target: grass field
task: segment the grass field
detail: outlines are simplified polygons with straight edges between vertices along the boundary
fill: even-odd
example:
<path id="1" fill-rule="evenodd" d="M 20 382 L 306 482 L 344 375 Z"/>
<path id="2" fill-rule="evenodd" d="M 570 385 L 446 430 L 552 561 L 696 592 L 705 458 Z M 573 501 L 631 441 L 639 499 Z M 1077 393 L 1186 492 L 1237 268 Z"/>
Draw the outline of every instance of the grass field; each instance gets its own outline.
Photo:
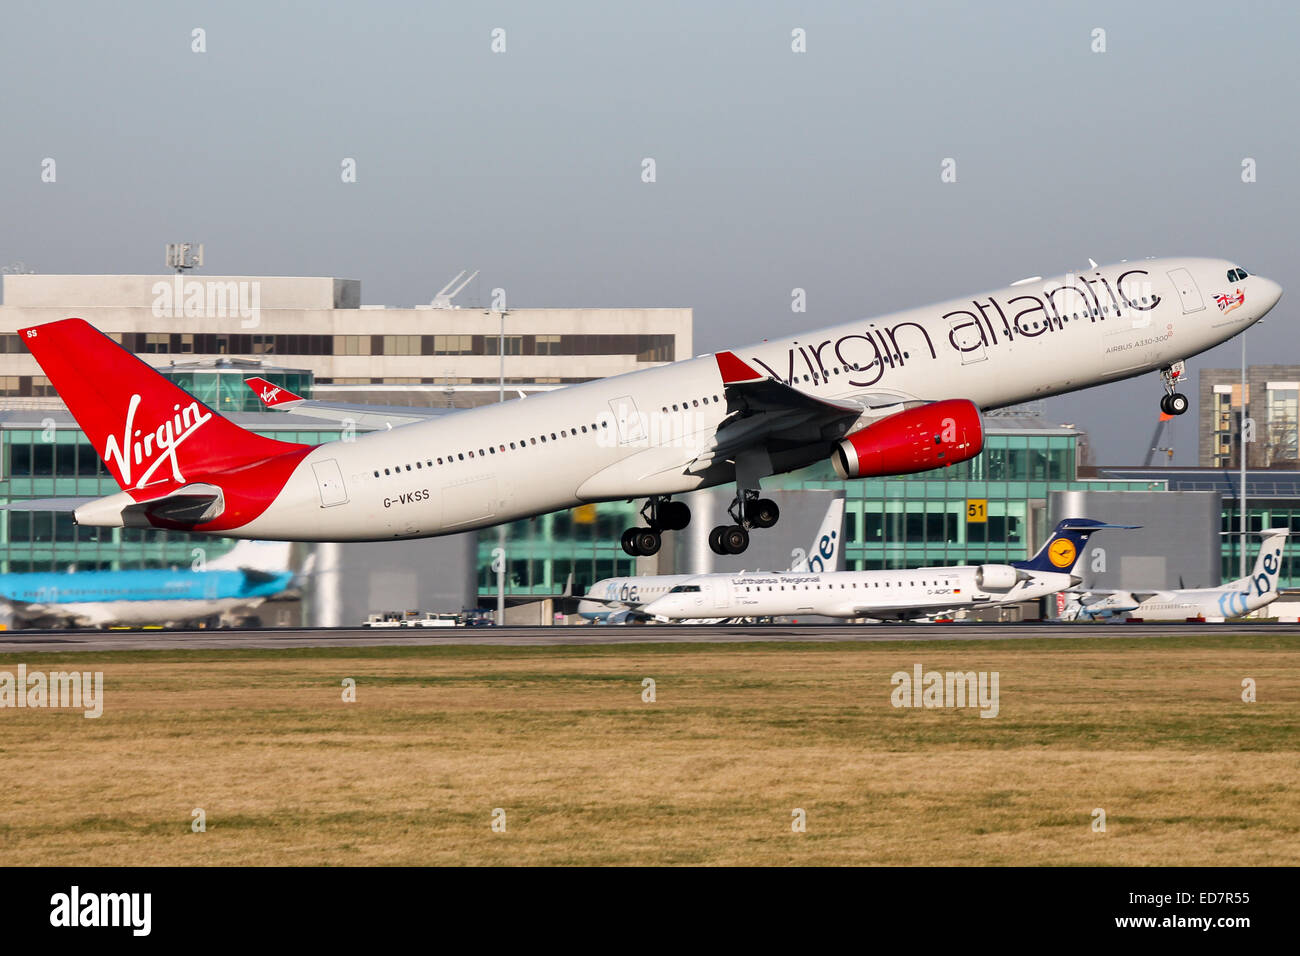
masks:
<path id="1" fill-rule="evenodd" d="M 0 860 L 9 864 L 1300 864 L 1300 641 L 1275 636 L 1160 639 L 789 645 L 662 645 L 528 648 L 472 647 L 0 655 L 0 670 L 103 670 L 104 716 L 86 720 L 79 711 L 0 709 Z M 999 671 L 1000 712 L 981 720 L 978 710 L 894 708 L 890 675 L 920 662 L 927 670 Z M 1256 680 L 1258 702 L 1242 702 L 1242 679 Z M 806 833 L 791 832 L 793 809 L 806 810 Z M 195 807 L 206 811 L 206 833 L 190 831 Z M 656 681 L 656 702 L 642 702 L 642 679 Z M 356 703 L 344 703 L 342 680 L 356 680 Z M 492 832 L 493 808 L 505 810 L 506 832 Z M 1106 811 L 1106 832 L 1093 832 L 1093 808 Z"/>

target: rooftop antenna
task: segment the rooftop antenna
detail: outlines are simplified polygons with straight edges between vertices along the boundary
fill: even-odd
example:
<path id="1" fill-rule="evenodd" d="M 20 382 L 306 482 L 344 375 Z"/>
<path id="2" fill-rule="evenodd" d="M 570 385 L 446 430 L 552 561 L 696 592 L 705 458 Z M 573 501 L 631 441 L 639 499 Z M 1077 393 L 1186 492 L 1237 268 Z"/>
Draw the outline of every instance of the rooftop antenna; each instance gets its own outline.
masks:
<path id="1" fill-rule="evenodd" d="M 444 309 L 460 308 L 451 301 L 479 274 L 479 269 L 475 271 L 462 281 L 460 281 L 467 271 L 462 269 L 451 281 L 446 284 L 434 298 L 431 304 L 431 308 Z"/>
<path id="2" fill-rule="evenodd" d="M 169 268 L 174 268 L 178 275 L 189 269 L 203 266 L 204 247 L 202 243 L 166 243 L 166 263 Z"/>

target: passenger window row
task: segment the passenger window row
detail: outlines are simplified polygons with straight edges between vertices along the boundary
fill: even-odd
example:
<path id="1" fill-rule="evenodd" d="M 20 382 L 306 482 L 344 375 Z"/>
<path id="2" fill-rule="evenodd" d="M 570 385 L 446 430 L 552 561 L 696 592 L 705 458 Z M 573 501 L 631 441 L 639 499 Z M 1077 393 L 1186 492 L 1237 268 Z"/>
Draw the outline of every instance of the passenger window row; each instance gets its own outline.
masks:
<path id="1" fill-rule="evenodd" d="M 482 458 L 510 451 L 525 449 L 531 445 L 546 444 L 548 440 L 547 433 L 527 439 L 521 439 L 517 442 L 513 441 L 501 444 L 478 449 L 477 456 Z M 433 458 L 382 469 L 383 476 L 399 475 L 404 473 L 444 465 L 444 457 Z M 564 429 L 549 433 L 550 441 L 555 442 L 563 439 L 576 437 L 580 434 L 593 433 L 608 427 L 608 421 Z M 449 454 L 445 458 L 445 463 L 449 465 L 477 457 L 475 451 L 471 450 Z M 372 474 L 377 478 L 381 477 L 381 471 L 377 469 Z"/>
<path id="2" fill-rule="evenodd" d="M 710 402 L 709 396 L 705 396 L 701 399 L 692 399 L 689 403 L 684 401 L 679 404 L 674 403 L 671 407 L 672 411 L 686 411 L 692 407 L 699 408 L 702 402 L 706 407 Z M 711 397 L 714 404 L 720 404 L 720 397 L 716 394 Z M 669 412 L 669 406 L 666 405 L 662 407 L 661 412 L 665 414 Z"/>
<path id="3" fill-rule="evenodd" d="M 790 585 L 790 591 L 815 589 L 820 590 L 824 587 L 820 584 L 815 585 Z M 838 585 L 838 589 L 857 589 L 859 585 L 856 581 L 848 584 L 842 583 Z M 935 580 L 934 586 L 951 586 L 956 582 L 950 581 L 943 581 Z M 784 585 L 776 586 L 768 585 L 765 590 L 772 591 L 776 588 L 783 592 L 787 589 Z M 882 586 L 880 582 L 875 582 L 869 585 L 864 582 L 861 588 L 866 589 L 870 587 L 878 588 Z M 746 586 L 746 592 L 763 590 L 763 586 Z M 833 590 L 837 586 L 833 584 L 827 584 L 824 589 Z M 924 580 L 918 583 L 922 586 L 929 586 L 929 582 Z M 886 581 L 883 586 L 887 588 L 891 587 L 893 583 Z M 907 583 L 899 581 L 897 587 L 904 587 Z M 917 582 L 913 582 L 914 587 Z"/>

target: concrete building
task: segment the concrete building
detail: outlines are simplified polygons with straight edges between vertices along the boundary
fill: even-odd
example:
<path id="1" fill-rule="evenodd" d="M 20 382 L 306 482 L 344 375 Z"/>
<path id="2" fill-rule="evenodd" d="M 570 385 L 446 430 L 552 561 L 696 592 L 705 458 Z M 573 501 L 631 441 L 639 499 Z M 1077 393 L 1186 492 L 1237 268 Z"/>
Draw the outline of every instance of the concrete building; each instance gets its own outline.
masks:
<path id="1" fill-rule="evenodd" d="M 1052 492 L 1048 502 L 1052 523 L 1071 517 L 1095 517 L 1117 525 L 1136 525 L 1136 529 L 1100 532 L 1088 541 L 1081 570 L 1084 588 L 1150 588 L 1207 587 L 1219 584 L 1222 573 L 1219 534 L 1222 500 L 1216 491 L 1141 491 L 1069 490 Z"/>
<path id="2" fill-rule="evenodd" d="M 1248 365 L 1244 395 L 1240 369 L 1201 369 L 1199 377 L 1198 465 L 1205 468 L 1240 468 L 1240 439 L 1243 415 L 1254 423 L 1254 441 L 1247 441 L 1247 468 L 1265 468 L 1300 469 L 1300 365 Z"/>
<path id="3" fill-rule="evenodd" d="M 1141 468 L 1103 467 L 1096 470 L 1097 476 L 1131 483 L 1160 482 L 1170 493 L 1200 492 L 1213 494 L 1217 501 L 1218 524 L 1211 538 L 1212 549 L 1218 554 L 1219 577 L 1213 585 L 1242 576 L 1240 477 L 1238 471 L 1209 468 Z M 1246 497 L 1246 524 L 1248 536 L 1245 546 L 1244 567 L 1247 571 L 1253 566 L 1259 541 L 1255 534 L 1266 528 L 1287 527 L 1300 536 L 1300 472 L 1273 470 L 1247 470 Z M 1282 587 L 1300 588 L 1300 537 L 1284 553 L 1281 578 Z"/>
<path id="4" fill-rule="evenodd" d="M 215 277 L 191 275 L 119 276 L 37 275 L 4 275 L 0 308 L 0 394 L 7 408 L 40 407 L 54 392 L 16 336 L 17 329 L 72 316 L 83 318 L 155 366 L 225 357 L 258 360 L 311 371 L 320 399 L 340 399 L 328 387 L 348 388 L 347 401 L 367 401 L 357 393 L 376 386 L 411 385 L 436 404 L 446 386 L 496 386 L 502 370 L 502 341 L 506 381 L 511 384 L 557 385 L 600 378 L 691 356 L 693 316 L 690 308 L 511 308 L 505 313 L 503 341 L 501 313 L 470 308 L 392 307 L 362 305 L 360 281 L 325 277 Z"/>

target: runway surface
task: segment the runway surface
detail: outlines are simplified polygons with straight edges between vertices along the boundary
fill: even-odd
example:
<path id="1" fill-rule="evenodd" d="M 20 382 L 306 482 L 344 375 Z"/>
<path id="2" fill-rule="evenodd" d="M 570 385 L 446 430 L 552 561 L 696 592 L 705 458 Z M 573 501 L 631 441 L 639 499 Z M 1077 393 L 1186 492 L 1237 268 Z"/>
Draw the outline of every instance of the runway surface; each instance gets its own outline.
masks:
<path id="1" fill-rule="evenodd" d="M 632 626 L 446 628 L 442 629 L 391 628 L 129 631 L 28 631 L 0 632 L 0 655 L 42 652 L 143 650 L 470 645 L 501 646 L 565 646 L 661 643 L 834 642 L 937 641 L 1163 637 L 1201 635 L 1286 634 L 1300 638 L 1300 624 L 1164 624 L 973 623 L 967 624 Z"/>

